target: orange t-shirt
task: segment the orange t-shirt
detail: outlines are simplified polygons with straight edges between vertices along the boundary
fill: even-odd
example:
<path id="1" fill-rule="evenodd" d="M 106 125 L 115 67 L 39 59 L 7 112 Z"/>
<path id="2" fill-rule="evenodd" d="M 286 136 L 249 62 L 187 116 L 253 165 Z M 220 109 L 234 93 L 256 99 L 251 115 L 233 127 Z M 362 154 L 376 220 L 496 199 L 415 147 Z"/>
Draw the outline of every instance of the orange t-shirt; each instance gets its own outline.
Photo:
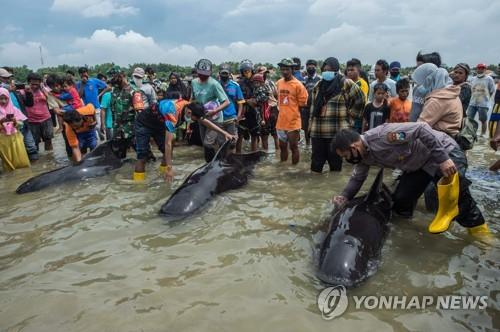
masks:
<path id="1" fill-rule="evenodd" d="M 389 119 L 389 123 L 399 123 L 408 122 L 411 109 L 412 103 L 411 101 L 407 99 L 403 101 L 398 97 L 394 97 L 389 100 L 390 115 Z"/>
<path id="2" fill-rule="evenodd" d="M 94 105 L 90 103 L 85 106 L 77 109 L 76 111 L 82 115 L 83 119 L 82 127 L 75 130 L 69 124 L 65 123 L 65 132 L 66 136 L 69 146 L 73 148 L 79 146 L 79 142 L 78 140 L 77 133 L 82 133 L 90 130 L 94 128 L 96 124 L 95 115 L 95 110 Z"/>
<path id="3" fill-rule="evenodd" d="M 278 108 L 279 112 L 276 129 L 281 130 L 286 130 L 288 131 L 300 129 L 301 127 L 300 107 L 303 107 L 307 105 L 308 93 L 303 84 L 295 78 L 293 78 L 289 81 L 285 81 L 283 78 L 277 81 L 278 99 Z"/>

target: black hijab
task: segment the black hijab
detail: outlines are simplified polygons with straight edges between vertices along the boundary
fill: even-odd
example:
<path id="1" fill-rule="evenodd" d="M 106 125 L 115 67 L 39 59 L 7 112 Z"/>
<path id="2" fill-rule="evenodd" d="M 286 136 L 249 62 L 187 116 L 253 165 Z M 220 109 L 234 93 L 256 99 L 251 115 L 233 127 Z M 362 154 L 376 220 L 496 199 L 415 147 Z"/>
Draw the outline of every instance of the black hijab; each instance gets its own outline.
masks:
<path id="1" fill-rule="evenodd" d="M 333 97 L 341 93 L 343 80 L 343 76 L 338 72 L 340 67 L 339 62 L 336 58 L 332 57 L 328 57 L 324 62 L 322 66 L 322 70 L 326 65 L 329 65 L 331 69 L 337 73 L 332 81 L 327 81 L 322 79 L 319 83 L 319 90 L 315 101 L 313 113 L 313 117 L 318 117 L 324 105 Z"/>
<path id="2" fill-rule="evenodd" d="M 172 72 L 169 76 L 169 81 L 172 76 L 174 76 L 177 80 L 177 84 L 173 85 L 169 83 L 169 85 L 166 91 L 166 94 L 172 94 L 176 93 L 181 97 L 186 100 L 189 100 L 190 96 L 188 96 L 187 89 L 187 88 L 182 81 L 178 73 Z"/>

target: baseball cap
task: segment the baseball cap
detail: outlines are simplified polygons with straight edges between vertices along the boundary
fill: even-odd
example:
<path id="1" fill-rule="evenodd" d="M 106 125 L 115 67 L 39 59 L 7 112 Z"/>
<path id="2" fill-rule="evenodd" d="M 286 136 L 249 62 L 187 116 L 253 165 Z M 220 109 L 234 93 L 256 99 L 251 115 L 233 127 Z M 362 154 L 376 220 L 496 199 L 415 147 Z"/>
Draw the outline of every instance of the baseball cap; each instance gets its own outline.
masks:
<path id="1" fill-rule="evenodd" d="M 206 75 L 208 76 L 212 74 L 212 64 L 210 60 L 206 59 L 200 59 L 195 65 L 196 72 L 200 75 Z"/>
<path id="2" fill-rule="evenodd" d="M 224 64 L 226 63 L 222 64 L 221 64 L 219 68 L 219 73 L 230 73 L 231 71 L 231 66 L 228 64 Z"/>
<path id="3" fill-rule="evenodd" d="M 259 66 L 257 69 L 257 73 L 262 73 L 269 72 L 269 71 L 266 66 Z"/>
<path id="4" fill-rule="evenodd" d="M 482 63 L 479 63 L 476 67 L 476 69 L 485 69 L 487 68 L 486 64 Z"/>
<path id="5" fill-rule="evenodd" d="M 254 75 L 253 75 L 251 80 L 254 81 L 261 82 L 265 82 L 263 74 L 259 73 L 258 73 Z"/>
<path id="6" fill-rule="evenodd" d="M 290 58 L 283 58 L 278 64 L 278 66 L 283 67 L 294 67 L 296 65 L 292 59 Z"/>
<path id="7" fill-rule="evenodd" d="M 393 71 L 391 70 L 395 69 L 399 70 L 401 67 L 401 66 L 400 62 L 396 61 L 392 62 L 391 62 L 389 66 L 390 70 Z"/>
<path id="8" fill-rule="evenodd" d="M 140 67 L 136 67 L 133 72 L 132 76 L 137 76 L 135 77 L 143 78 L 145 76 L 145 72 L 143 68 Z"/>
<path id="9" fill-rule="evenodd" d="M 107 72 L 107 75 L 112 76 L 113 76 L 121 72 L 122 71 L 120 67 L 116 65 L 112 66 Z"/>
<path id="10" fill-rule="evenodd" d="M 317 66 L 317 61 L 313 59 L 309 59 L 308 61 L 307 59 L 306 66 L 312 65 Z"/>
<path id="11" fill-rule="evenodd" d="M 8 78 L 12 76 L 14 76 L 4 68 L 0 68 L 0 77 Z"/>

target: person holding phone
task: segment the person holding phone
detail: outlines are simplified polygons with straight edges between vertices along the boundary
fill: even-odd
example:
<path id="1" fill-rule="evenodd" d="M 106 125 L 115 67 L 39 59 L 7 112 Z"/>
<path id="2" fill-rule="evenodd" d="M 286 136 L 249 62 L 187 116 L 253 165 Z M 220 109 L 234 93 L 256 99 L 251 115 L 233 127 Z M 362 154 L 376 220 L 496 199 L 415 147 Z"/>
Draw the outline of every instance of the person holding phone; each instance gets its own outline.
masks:
<path id="1" fill-rule="evenodd" d="M 12 104 L 9 91 L 4 88 L 0 88 L 0 159 L 2 159 L 4 171 L 10 171 L 24 167 L 29 167 L 30 165 L 29 159 L 23 142 L 23 135 L 17 130 L 27 118 L 21 111 Z"/>

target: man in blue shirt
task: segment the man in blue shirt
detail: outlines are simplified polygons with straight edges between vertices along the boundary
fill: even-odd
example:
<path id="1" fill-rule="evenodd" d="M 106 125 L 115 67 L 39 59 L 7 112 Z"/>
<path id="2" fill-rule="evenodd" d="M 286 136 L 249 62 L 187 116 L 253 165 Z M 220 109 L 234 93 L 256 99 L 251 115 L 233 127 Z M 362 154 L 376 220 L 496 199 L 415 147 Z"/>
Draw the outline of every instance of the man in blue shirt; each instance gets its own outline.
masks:
<path id="1" fill-rule="evenodd" d="M 99 101 L 99 90 L 104 90 L 104 92 L 110 90 L 106 83 L 96 78 L 89 78 L 88 70 L 85 66 L 78 69 L 78 71 L 82 81 L 76 83 L 76 87 L 78 91 L 80 96 L 83 100 L 85 104 L 92 103 L 96 111 L 97 127 L 100 140 L 104 140 L 104 133 L 101 132 L 101 123 L 104 122 L 101 118 L 101 107 Z"/>
<path id="2" fill-rule="evenodd" d="M 298 80 L 303 83 L 304 83 L 304 77 L 302 76 L 301 69 L 301 62 L 300 58 L 296 57 L 292 58 L 292 59 L 295 64 L 295 65 L 293 68 L 293 76 Z"/>
<path id="3" fill-rule="evenodd" d="M 237 123 L 241 120 L 242 116 L 243 109 L 243 105 L 245 101 L 242 91 L 238 83 L 237 83 L 230 78 L 230 68 L 231 68 L 229 64 L 222 64 L 219 70 L 219 74 L 220 82 L 229 100 L 229 106 L 223 110 L 223 117 L 224 121 L 222 126 L 224 130 L 233 135 L 237 136 Z"/>

